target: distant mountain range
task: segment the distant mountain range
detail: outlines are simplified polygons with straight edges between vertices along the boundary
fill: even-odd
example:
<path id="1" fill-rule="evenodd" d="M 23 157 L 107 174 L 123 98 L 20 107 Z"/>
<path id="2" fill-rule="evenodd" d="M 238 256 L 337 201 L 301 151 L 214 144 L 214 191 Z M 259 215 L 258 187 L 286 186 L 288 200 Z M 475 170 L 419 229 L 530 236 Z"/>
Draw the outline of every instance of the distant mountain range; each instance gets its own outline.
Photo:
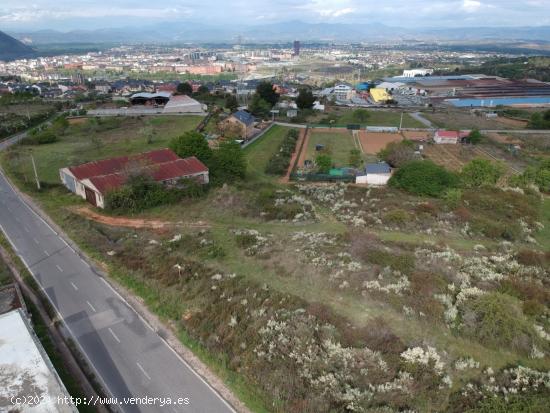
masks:
<path id="1" fill-rule="evenodd" d="M 204 24 L 193 22 L 169 22 L 150 25 L 92 30 L 76 30 L 65 32 L 46 30 L 10 34 L 33 44 L 70 43 L 151 43 L 212 42 L 234 43 L 239 39 L 246 43 L 279 42 L 286 42 L 298 39 L 305 41 L 350 42 L 396 40 L 424 40 L 436 41 L 455 40 L 482 41 L 491 40 L 498 41 L 517 40 L 550 42 L 550 26 L 528 27 L 479 27 L 457 28 L 417 28 L 413 29 L 392 27 L 377 23 L 358 24 L 308 23 L 298 21 L 291 21 L 257 26 L 221 26 Z"/>
<path id="2" fill-rule="evenodd" d="M 5 33 L 0 31 L 0 59 L 5 61 L 23 58 L 32 57 L 36 54 L 33 48 L 10 36 Z"/>

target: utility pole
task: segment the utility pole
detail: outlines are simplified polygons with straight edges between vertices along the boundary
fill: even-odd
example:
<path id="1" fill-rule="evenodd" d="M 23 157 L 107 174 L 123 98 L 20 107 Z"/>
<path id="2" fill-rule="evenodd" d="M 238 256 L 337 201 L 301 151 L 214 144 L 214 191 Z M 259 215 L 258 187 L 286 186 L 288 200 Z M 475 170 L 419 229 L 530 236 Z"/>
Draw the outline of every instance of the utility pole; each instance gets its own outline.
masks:
<path id="1" fill-rule="evenodd" d="M 401 132 L 402 127 L 404 112 L 401 112 L 400 122 L 399 129 Z"/>
<path id="2" fill-rule="evenodd" d="M 41 188 L 40 183 L 38 176 L 36 167 L 33 155 L 31 153 L 31 159 L 33 167 L 35 177 L 38 190 L 42 189 Z"/>

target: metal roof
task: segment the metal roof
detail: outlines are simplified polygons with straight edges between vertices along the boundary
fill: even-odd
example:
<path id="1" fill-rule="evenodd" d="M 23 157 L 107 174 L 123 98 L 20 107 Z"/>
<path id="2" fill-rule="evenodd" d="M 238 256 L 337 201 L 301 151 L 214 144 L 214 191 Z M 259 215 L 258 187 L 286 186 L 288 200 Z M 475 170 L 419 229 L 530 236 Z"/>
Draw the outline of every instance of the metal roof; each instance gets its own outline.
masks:
<path id="1" fill-rule="evenodd" d="M 199 160 L 195 157 L 182 158 L 172 161 L 158 164 L 154 164 L 143 167 L 140 172 L 150 175 L 154 181 L 159 182 L 176 179 L 180 179 L 202 173 L 208 172 L 208 168 Z M 128 173 L 122 172 L 113 174 L 91 177 L 87 180 L 96 188 L 98 192 L 103 194 L 111 190 L 122 186 L 128 180 Z"/>
<path id="2" fill-rule="evenodd" d="M 365 171 L 368 174 L 387 174 L 391 173 L 391 167 L 385 162 L 380 162 L 378 163 L 372 163 L 366 164 Z"/>
<path id="3" fill-rule="evenodd" d="M 68 167 L 69 171 L 79 180 L 85 179 L 95 176 L 106 175 L 120 172 L 130 164 L 134 163 L 155 164 L 163 163 L 180 159 L 172 150 L 166 148 L 138 154 L 133 156 L 126 156 L 90 162 L 78 166 Z"/>
<path id="4" fill-rule="evenodd" d="M 139 98 L 150 99 L 161 98 L 165 98 L 169 99 L 172 95 L 172 93 L 164 91 L 162 91 L 155 93 L 141 92 L 133 94 L 130 98 L 131 99 Z"/>
<path id="5" fill-rule="evenodd" d="M 249 126 L 253 124 L 255 120 L 254 116 L 252 115 L 248 112 L 243 110 L 240 110 L 231 115 L 247 126 Z"/>

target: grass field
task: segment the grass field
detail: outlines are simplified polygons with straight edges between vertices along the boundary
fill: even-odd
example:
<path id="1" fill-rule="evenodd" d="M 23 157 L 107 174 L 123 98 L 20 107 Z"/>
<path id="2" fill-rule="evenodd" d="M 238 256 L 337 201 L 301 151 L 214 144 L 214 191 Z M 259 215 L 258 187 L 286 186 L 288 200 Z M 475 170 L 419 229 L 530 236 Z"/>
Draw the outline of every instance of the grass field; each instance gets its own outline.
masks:
<path id="1" fill-rule="evenodd" d="M 349 164 L 350 151 L 357 148 L 350 131 L 338 131 L 334 130 L 329 132 L 325 131 L 320 131 L 312 130 L 306 150 L 306 159 L 314 161 L 318 153 L 315 148 L 317 144 L 325 145 L 325 153 L 330 155 L 335 166 L 339 167 L 348 166 Z"/>
<path id="2" fill-rule="evenodd" d="M 338 108 L 333 111 L 338 117 L 335 123 L 339 125 L 356 124 L 360 124 L 363 126 L 386 126 L 399 127 L 401 116 L 401 111 L 395 111 L 367 110 L 369 115 L 366 122 L 358 122 L 354 117 L 354 113 L 355 109 L 346 109 Z M 403 123 L 402 127 L 407 128 L 426 128 L 423 124 L 410 116 L 409 114 L 405 113 L 403 117 Z"/>
<path id="3" fill-rule="evenodd" d="M 273 178 L 265 174 L 265 168 L 270 158 L 279 148 L 284 138 L 288 132 L 289 128 L 275 125 L 258 140 L 253 143 L 245 149 L 248 162 L 247 172 L 250 179 L 257 180 L 272 180 Z"/>
<path id="4" fill-rule="evenodd" d="M 170 139 L 192 129 L 200 122 L 201 117 L 185 117 L 128 118 L 110 118 L 102 120 L 99 124 L 93 119 L 83 123 L 71 125 L 60 139 L 52 144 L 32 146 L 20 145 L 11 150 L 11 154 L 16 157 L 15 165 L 29 180 L 32 175 L 32 165 L 30 159 L 30 153 L 34 156 L 39 177 L 43 183 L 59 183 L 58 169 L 66 166 L 75 165 L 94 160 L 137 153 L 154 149 L 167 147 Z M 148 144 L 145 134 L 147 129 L 154 130 L 153 142 Z"/>

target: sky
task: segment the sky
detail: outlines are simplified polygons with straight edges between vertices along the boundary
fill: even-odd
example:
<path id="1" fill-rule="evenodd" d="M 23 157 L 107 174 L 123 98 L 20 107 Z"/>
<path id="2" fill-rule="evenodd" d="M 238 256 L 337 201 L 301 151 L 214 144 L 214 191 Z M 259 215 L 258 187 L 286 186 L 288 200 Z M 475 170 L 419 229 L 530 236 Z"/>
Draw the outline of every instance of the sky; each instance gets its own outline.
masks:
<path id="1" fill-rule="evenodd" d="M 181 21 L 198 22 L 220 25 L 259 25 L 284 21 L 299 20 L 311 23 L 323 22 L 365 24 L 373 20 L 390 26 L 413 27 L 533 26 L 550 25 L 550 0 L 155 0 L 0 0 L 0 30 L 24 30 L 55 29 L 64 31 L 78 29 L 92 29 L 133 26 L 138 24 Z"/>

